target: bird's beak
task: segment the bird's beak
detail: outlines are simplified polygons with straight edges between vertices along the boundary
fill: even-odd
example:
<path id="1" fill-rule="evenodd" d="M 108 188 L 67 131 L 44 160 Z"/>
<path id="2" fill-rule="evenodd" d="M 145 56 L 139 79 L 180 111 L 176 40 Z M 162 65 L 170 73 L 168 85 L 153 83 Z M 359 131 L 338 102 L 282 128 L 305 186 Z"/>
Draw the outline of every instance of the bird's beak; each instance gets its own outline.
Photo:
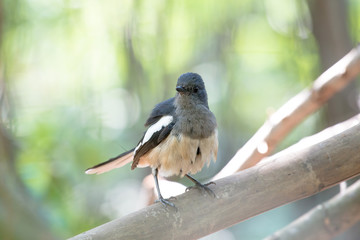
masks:
<path id="1" fill-rule="evenodd" d="M 185 93 L 186 91 L 184 87 L 180 86 L 176 86 L 176 91 L 180 93 L 181 95 Z"/>

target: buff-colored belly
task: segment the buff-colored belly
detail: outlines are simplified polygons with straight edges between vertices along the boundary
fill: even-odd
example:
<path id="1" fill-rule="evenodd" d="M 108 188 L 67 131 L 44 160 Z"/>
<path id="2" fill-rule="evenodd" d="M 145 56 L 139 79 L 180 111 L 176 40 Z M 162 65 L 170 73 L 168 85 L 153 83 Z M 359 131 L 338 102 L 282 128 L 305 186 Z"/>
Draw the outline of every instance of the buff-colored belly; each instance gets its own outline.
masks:
<path id="1" fill-rule="evenodd" d="M 212 136 L 202 139 L 193 139 L 184 135 L 179 137 L 172 135 L 169 136 L 155 148 L 140 158 L 138 167 L 145 167 L 149 166 L 153 168 L 158 168 L 160 175 L 166 177 L 174 175 L 179 175 L 183 176 L 189 173 L 194 174 L 201 170 L 206 162 L 208 166 L 211 160 L 216 161 L 218 145 L 217 132 L 215 132 Z"/>

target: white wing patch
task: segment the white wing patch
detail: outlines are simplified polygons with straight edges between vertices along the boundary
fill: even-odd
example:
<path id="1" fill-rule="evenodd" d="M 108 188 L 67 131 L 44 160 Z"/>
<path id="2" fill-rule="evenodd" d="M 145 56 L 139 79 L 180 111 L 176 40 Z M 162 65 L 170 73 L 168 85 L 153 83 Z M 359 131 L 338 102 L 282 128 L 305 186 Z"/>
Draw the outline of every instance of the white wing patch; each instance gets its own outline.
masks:
<path id="1" fill-rule="evenodd" d="M 148 129 L 145 134 L 143 139 L 138 145 L 135 149 L 134 152 L 135 154 L 139 147 L 140 147 L 145 143 L 148 141 L 149 141 L 153 134 L 159 131 L 164 127 L 165 127 L 170 124 L 173 120 L 173 116 L 170 116 L 166 115 L 168 116 L 163 116 L 161 119 L 151 126 Z"/>

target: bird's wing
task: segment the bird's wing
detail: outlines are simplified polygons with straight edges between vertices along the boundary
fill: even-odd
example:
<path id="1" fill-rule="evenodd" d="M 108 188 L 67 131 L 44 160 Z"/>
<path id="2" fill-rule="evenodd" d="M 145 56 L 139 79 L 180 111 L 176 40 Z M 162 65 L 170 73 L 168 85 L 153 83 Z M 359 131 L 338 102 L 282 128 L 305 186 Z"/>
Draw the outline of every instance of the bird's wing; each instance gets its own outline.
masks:
<path id="1" fill-rule="evenodd" d="M 139 143 L 135 149 L 134 154 L 134 158 L 131 169 L 134 169 L 138 165 L 140 158 L 152 149 L 156 147 L 158 145 L 169 135 L 175 124 L 174 117 L 170 115 L 165 115 L 160 118 L 157 122 L 150 126 Z"/>
<path id="2" fill-rule="evenodd" d="M 141 157 L 159 144 L 169 135 L 175 123 L 174 114 L 175 116 L 175 108 L 174 104 L 175 98 L 173 97 L 162 102 L 156 105 L 150 114 L 144 125 L 149 127 L 135 149 L 134 154 L 134 158 L 131 169 L 134 169 L 138 164 Z"/>
<path id="3" fill-rule="evenodd" d="M 150 115 L 146 121 L 145 126 L 147 127 L 152 125 L 156 123 L 160 119 L 164 116 L 169 115 L 173 116 L 175 112 L 175 108 L 174 103 L 175 97 L 168 99 L 156 105 L 152 111 Z"/>
<path id="4" fill-rule="evenodd" d="M 108 171 L 112 170 L 112 169 L 121 167 L 130 162 L 133 160 L 134 153 L 134 149 L 132 149 L 119 155 L 104 162 L 87 169 L 85 172 L 87 174 L 101 174 Z"/>

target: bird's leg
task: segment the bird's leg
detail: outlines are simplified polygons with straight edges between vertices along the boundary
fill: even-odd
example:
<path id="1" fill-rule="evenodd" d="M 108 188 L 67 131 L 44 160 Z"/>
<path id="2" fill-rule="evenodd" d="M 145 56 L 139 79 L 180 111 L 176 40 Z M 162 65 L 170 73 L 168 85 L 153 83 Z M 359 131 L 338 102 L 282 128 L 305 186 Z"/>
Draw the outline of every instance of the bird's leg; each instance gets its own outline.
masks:
<path id="1" fill-rule="evenodd" d="M 191 186 L 186 188 L 186 192 L 187 191 L 193 188 L 199 188 L 201 190 L 205 190 L 208 194 L 214 196 L 212 197 L 216 197 L 215 193 L 208 187 L 208 185 L 215 184 L 216 184 L 215 182 L 211 182 L 204 184 L 202 184 L 198 181 L 189 175 L 187 174 L 184 175 L 189 178 L 194 184 L 195 182 L 195 186 Z"/>
<path id="2" fill-rule="evenodd" d="M 196 184 L 193 186 L 188 187 L 187 186 L 186 191 L 188 191 L 193 188 L 197 188 L 203 191 L 206 191 L 208 194 L 214 196 L 212 197 L 216 197 L 216 195 L 208 186 L 212 184 L 216 184 L 215 182 L 211 182 L 204 184 L 202 184 L 198 181 L 189 175 L 187 174 L 185 174 L 186 176 L 187 177 L 194 183 Z"/>
<path id="3" fill-rule="evenodd" d="M 152 173 L 154 177 L 156 189 L 157 189 L 158 196 L 158 200 L 154 201 L 156 202 L 160 202 L 165 206 L 170 205 L 168 206 L 174 207 L 176 206 L 167 199 L 164 199 L 161 194 L 158 181 L 158 169 L 156 168 L 152 170 Z"/>

